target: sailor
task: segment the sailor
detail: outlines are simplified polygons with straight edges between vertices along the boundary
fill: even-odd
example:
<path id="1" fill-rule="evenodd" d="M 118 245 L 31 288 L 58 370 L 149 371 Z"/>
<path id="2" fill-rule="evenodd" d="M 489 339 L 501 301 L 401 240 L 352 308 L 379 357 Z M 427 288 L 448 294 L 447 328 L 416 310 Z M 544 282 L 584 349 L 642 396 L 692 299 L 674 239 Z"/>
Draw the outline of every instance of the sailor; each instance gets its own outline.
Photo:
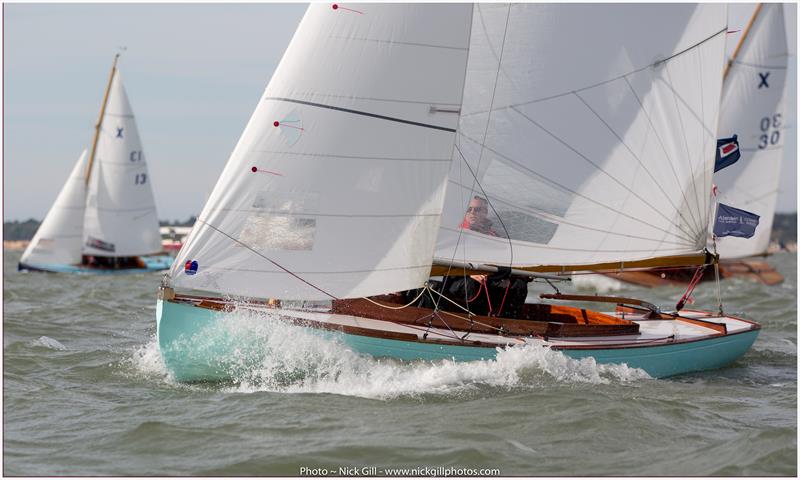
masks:
<path id="1" fill-rule="evenodd" d="M 474 196 L 471 200 L 466 212 L 463 220 L 460 226 L 462 229 L 466 229 L 492 236 L 497 236 L 497 234 L 492 228 L 492 222 L 488 217 L 488 203 L 485 198 L 478 196 Z"/>
<path id="2" fill-rule="evenodd" d="M 528 277 L 512 276 L 510 268 L 500 268 L 499 272 L 488 275 L 478 275 L 445 277 L 442 282 L 430 280 L 429 287 L 451 300 L 438 302 L 439 308 L 449 311 L 458 312 L 465 308 L 474 314 L 483 316 L 490 315 L 512 318 L 520 317 L 527 294 L 527 285 L 532 279 Z M 488 200 L 479 196 L 474 196 L 470 202 L 460 227 L 491 236 L 499 236 L 492 228 L 492 222 L 488 217 Z M 417 307 L 434 308 L 433 301 L 428 295 L 423 295 Z M 415 298 L 419 290 L 406 291 L 406 299 Z"/>

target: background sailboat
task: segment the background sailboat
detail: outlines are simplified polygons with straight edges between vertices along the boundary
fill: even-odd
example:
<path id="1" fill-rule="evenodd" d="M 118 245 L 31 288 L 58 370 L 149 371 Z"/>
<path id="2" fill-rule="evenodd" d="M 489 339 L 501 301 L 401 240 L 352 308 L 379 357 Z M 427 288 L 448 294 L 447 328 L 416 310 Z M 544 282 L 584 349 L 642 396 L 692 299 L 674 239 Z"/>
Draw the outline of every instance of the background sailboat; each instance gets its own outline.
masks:
<path id="1" fill-rule="evenodd" d="M 84 152 L 47 216 L 20 260 L 19 269 L 61 272 L 110 273 L 163 270 L 169 267 L 170 258 L 166 256 L 152 256 L 162 251 L 157 217 L 150 179 L 135 120 L 117 66 L 117 55 L 113 64 L 91 148 L 88 155 Z"/>
<path id="2" fill-rule="evenodd" d="M 730 62 L 725 78 L 719 130 L 721 138 L 737 133 L 742 157 L 737 163 L 716 173 L 715 182 L 719 190 L 718 201 L 759 215 L 759 225 L 752 238 L 725 237 L 717 239 L 717 249 L 723 261 L 722 267 L 731 273 L 750 274 L 768 284 L 778 283 L 784 279 L 767 262 L 744 259 L 767 254 L 776 206 L 781 167 L 787 131 L 787 70 L 789 57 L 783 4 L 759 4 L 747 32 Z"/>
<path id="3" fill-rule="evenodd" d="M 627 363 L 659 377 L 725 365 L 741 356 L 754 341 L 760 327 L 743 319 L 691 311 L 663 314 L 645 301 L 612 298 L 619 310 L 610 314 L 548 304 L 525 305 L 520 316 L 505 318 L 502 304 L 488 315 L 440 309 L 449 300 L 426 284 L 430 275 L 462 275 L 509 269 L 530 276 L 597 268 L 704 264 L 711 259 L 704 250 L 712 203 L 711 190 L 726 28 L 724 5 L 386 5 L 348 5 L 346 9 L 316 3 L 310 7 L 197 222 L 160 290 L 157 312 L 159 345 L 166 364 L 180 380 L 226 377 L 225 350 L 241 346 L 226 333 L 216 336 L 232 312 L 270 312 L 323 333 L 334 331 L 356 351 L 409 359 L 491 359 L 499 347 L 533 345 L 558 349 L 573 357 Z M 477 195 L 491 207 L 493 229 L 469 230 L 464 213 Z M 392 292 L 419 288 L 438 305 L 432 309 L 413 306 Z M 302 122 L 302 135 L 284 135 L 285 119 Z M 265 299 L 282 299 L 279 310 Z M 315 301 L 315 307 L 287 300 Z"/>

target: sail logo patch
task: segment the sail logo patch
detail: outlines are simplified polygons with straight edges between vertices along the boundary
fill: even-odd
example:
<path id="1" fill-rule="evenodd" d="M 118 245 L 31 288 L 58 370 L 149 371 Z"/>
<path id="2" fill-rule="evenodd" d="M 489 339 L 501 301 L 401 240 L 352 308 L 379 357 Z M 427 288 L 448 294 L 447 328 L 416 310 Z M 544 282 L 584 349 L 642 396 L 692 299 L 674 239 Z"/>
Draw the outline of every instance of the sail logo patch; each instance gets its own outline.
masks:
<path id="1" fill-rule="evenodd" d="M 195 275 L 197 272 L 199 264 L 196 260 L 190 260 L 185 263 L 185 265 L 184 270 L 187 275 Z"/>
<path id="2" fill-rule="evenodd" d="M 115 252 L 115 244 L 107 242 L 89 236 L 87 237 L 86 246 L 99 250 L 109 252 Z"/>

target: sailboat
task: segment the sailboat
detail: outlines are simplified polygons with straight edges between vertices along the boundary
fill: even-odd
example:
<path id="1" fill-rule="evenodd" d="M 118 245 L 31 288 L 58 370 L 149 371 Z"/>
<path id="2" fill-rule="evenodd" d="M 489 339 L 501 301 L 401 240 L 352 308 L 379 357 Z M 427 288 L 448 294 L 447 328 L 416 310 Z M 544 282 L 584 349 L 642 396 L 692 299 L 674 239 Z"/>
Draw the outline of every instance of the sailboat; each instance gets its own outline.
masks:
<path id="1" fill-rule="evenodd" d="M 717 239 L 717 249 L 722 259 L 721 268 L 731 276 L 748 276 L 769 285 L 781 283 L 784 279 L 768 262 L 753 259 L 767 255 L 776 207 L 787 126 L 787 76 L 789 56 L 783 4 L 759 4 L 727 68 L 723 91 L 723 102 L 720 114 L 720 137 L 738 134 L 742 157 L 737 163 L 716 173 L 715 182 L 719 188 L 719 202 L 760 215 L 759 225 L 752 238 L 725 237 Z"/>
<path id="2" fill-rule="evenodd" d="M 785 138 L 787 109 L 786 101 L 788 54 L 783 4 L 758 4 L 725 70 L 720 111 L 719 138 L 727 138 L 737 134 L 741 158 L 735 163 L 714 173 L 720 203 L 751 212 L 759 216 L 759 223 L 752 238 L 729 236 L 709 240 L 709 249 L 716 249 L 720 256 L 719 274 L 721 278 L 744 277 L 770 285 L 781 283 L 784 277 L 767 262 L 756 258 L 767 256 L 776 205 Z M 643 286 L 684 285 L 690 281 L 695 273 L 694 269 L 677 269 L 673 268 L 609 273 L 605 275 L 615 281 Z M 595 286 L 607 284 L 608 280 L 594 277 L 580 276 L 584 284 Z M 710 282 L 716 277 L 710 268 L 701 279 Z"/>
<path id="3" fill-rule="evenodd" d="M 53 272 L 106 274 L 131 273 L 166 270 L 171 265 L 171 257 L 159 254 L 162 250 L 155 204 L 148 171 L 134 117 L 117 66 L 119 55 L 115 55 L 90 151 L 82 153 L 56 200 L 20 259 L 18 270 Z"/>
<path id="4" fill-rule="evenodd" d="M 212 193 L 159 290 L 156 315 L 159 348 L 166 366 L 178 381 L 231 379 L 241 347 L 224 332 L 236 315 L 255 315 L 264 322 L 288 322 L 343 343 L 361 354 L 410 360 L 489 360 L 504 348 L 550 348 L 573 358 L 591 358 L 600 363 L 624 363 L 657 378 L 722 367 L 741 357 L 755 341 L 761 326 L 752 321 L 723 314 L 681 308 L 664 309 L 640 299 L 561 294 L 556 285 L 577 270 L 715 264 L 716 258 L 705 249 L 707 226 L 713 211 L 712 179 L 727 26 L 725 5 L 547 4 L 311 4 Z M 487 277 L 552 283 L 555 293 L 540 295 L 549 302 L 508 306 L 505 296 L 480 312 L 475 303 L 484 290 L 491 304 Z M 481 285 L 473 299 L 447 295 L 445 285 L 458 279 Z M 605 313 L 557 303 L 564 301 L 609 302 L 612 311 Z"/>

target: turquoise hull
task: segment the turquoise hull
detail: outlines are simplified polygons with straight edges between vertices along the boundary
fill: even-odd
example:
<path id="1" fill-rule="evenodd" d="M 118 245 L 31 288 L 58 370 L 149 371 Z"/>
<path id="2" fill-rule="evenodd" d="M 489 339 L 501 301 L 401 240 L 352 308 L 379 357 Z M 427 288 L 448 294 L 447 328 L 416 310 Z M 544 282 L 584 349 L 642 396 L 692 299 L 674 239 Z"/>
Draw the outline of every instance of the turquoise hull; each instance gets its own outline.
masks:
<path id="1" fill-rule="evenodd" d="M 226 364 L 225 359 L 233 358 L 233 352 L 241 353 L 249 348 L 257 349 L 258 345 L 247 345 L 247 339 L 225 334 L 224 322 L 227 314 L 190 305 L 159 300 L 157 307 L 157 335 L 162 358 L 177 381 L 210 381 L 229 380 L 233 377 L 231 368 L 248 368 L 239 361 L 234 365 Z M 628 346 L 623 348 L 561 349 L 562 354 L 574 359 L 592 357 L 600 364 L 625 364 L 632 368 L 639 368 L 656 378 L 724 367 L 742 356 L 754 342 L 760 330 L 756 329 L 722 337 L 714 337 L 691 342 L 651 346 Z M 470 361 L 495 359 L 497 348 L 446 345 L 377 338 L 309 328 L 309 330 L 324 336 L 337 338 L 356 352 L 379 357 L 389 357 L 407 360 L 441 360 Z"/>
<path id="2" fill-rule="evenodd" d="M 112 275 L 131 274 L 162 271 L 169 269 L 174 258 L 166 255 L 159 256 L 141 257 L 145 264 L 145 268 L 125 269 L 116 270 L 112 269 L 87 268 L 79 265 L 29 265 L 20 263 L 17 270 L 37 271 L 55 273 L 72 273 L 98 275 Z"/>

